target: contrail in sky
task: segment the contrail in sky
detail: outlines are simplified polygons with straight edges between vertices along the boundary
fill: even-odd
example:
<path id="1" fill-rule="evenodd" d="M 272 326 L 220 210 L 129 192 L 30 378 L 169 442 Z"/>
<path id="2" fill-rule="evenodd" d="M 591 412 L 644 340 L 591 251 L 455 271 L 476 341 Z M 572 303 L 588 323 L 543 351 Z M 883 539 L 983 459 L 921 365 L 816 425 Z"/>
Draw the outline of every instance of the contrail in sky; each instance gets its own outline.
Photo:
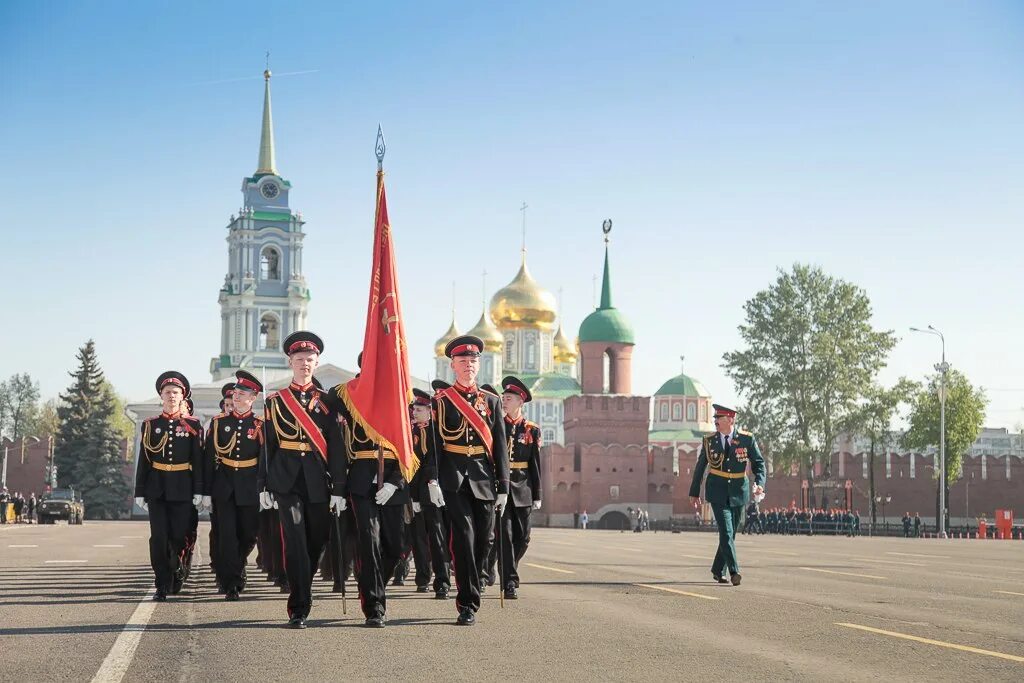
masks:
<path id="1" fill-rule="evenodd" d="M 223 84 L 251 80 L 258 80 L 263 78 L 262 74 L 257 76 L 250 76 L 219 80 L 199 82 L 187 84 L 189 86 L 203 86 Z M 277 73 L 273 74 L 275 78 L 279 77 L 317 73 L 319 69 L 307 70 L 291 72 Z"/>

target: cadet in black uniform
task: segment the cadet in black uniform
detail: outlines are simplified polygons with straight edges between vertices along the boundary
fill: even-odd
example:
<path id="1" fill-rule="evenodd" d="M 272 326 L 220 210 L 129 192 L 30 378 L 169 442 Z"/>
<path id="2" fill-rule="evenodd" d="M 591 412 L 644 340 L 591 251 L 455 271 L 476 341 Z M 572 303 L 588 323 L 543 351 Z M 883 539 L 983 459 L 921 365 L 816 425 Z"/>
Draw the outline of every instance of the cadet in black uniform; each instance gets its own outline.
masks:
<path id="1" fill-rule="evenodd" d="M 434 457 L 440 490 L 428 472 L 428 492 L 434 505 L 447 504 L 451 528 L 451 545 L 458 593 L 455 607 L 459 610 L 458 625 L 473 625 L 480 605 L 480 585 L 487 540 L 493 528 L 495 512 L 504 509 L 508 495 L 508 456 L 500 400 L 495 396 L 480 392 L 476 385 L 482 341 L 474 336 L 461 336 L 449 342 L 445 349 L 456 377 L 455 386 L 437 392 L 432 400 L 436 419 L 434 423 L 434 442 L 440 450 Z"/>
<path id="2" fill-rule="evenodd" d="M 212 499 L 209 512 L 210 528 L 208 539 L 209 543 L 209 566 L 215 577 L 215 581 L 219 592 L 224 593 L 225 589 L 221 584 L 217 568 L 218 532 L 218 521 L 216 500 Z M 211 419 L 211 425 L 207 426 L 206 436 L 209 440 L 211 430 L 212 420 L 229 413 L 233 410 L 231 398 L 235 383 L 230 381 L 221 387 L 222 400 L 220 402 L 220 414 Z M 209 485 L 209 478 L 204 475 L 204 483 Z M 208 468 L 211 463 L 207 462 Z M 208 449 L 208 444 L 204 447 Z"/>
<path id="3" fill-rule="evenodd" d="M 283 345 L 294 378 L 289 386 L 267 397 L 263 427 L 266 453 L 259 463 L 258 485 L 263 508 L 277 502 L 284 549 L 284 562 L 290 589 L 288 603 L 289 627 L 304 628 L 312 603 L 312 579 L 329 533 L 329 506 L 344 510 L 345 468 L 344 447 L 336 415 L 325 402 L 325 394 L 313 385 L 312 376 L 323 350 L 323 341 L 312 332 L 300 331 L 288 336 Z"/>
<path id="4" fill-rule="evenodd" d="M 189 381 L 179 372 L 167 371 L 156 380 L 156 390 L 162 399 L 162 415 L 145 420 L 142 426 L 141 452 L 137 464 L 135 490 L 136 504 L 149 511 L 150 535 L 150 558 L 155 577 L 155 601 L 165 601 L 168 593 L 180 588 L 180 582 L 175 581 L 189 526 L 191 508 L 202 503 L 202 427 L 198 420 L 181 415 L 184 398 L 190 391 Z"/>
<path id="5" fill-rule="evenodd" d="M 482 554 L 481 577 L 481 594 L 485 592 L 487 586 L 493 586 L 498 578 L 495 570 L 497 558 L 497 533 L 498 519 L 495 515 L 495 522 L 492 527 Z M 486 383 L 479 386 L 480 392 L 492 395 L 500 399 L 500 394 L 494 387 Z"/>
<path id="6" fill-rule="evenodd" d="M 431 577 L 431 556 L 424 501 L 430 503 L 426 480 L 424 476 L 425 468 L 421 467 L 414 476 L 410 486 L 412 520 L 407 526 L 407 537 L 416 568 L 415 581 L 417 592 L 428 593 Z M 412 437 L 414 452 L 422 464 L 433 457 L 431 451 L 432 432 L 430 424 L 431 414 L 430 394 L 420 389 L 413 389 L 414 398 L 410 405 L 410 414 L 412 426 Z"/>
<path id="7" fill-rule="evenodd" d="M 501 585 L 506 599 L 516 599 L 519 585 L 518 563 L 527 550 L 530 540 L 530 511 L 541 508 L 541 489 L 539 451 L 541 445 L 541 431 L 538 425 L 525 419 L 522 413 L 523 404 L 532 401 L 532 394 L 523 382 L 513 376 L 507 376 L 502 381 L 506 436 L 508 444 L 510 475 L 510 499 L 505 512 L 499 517 L 501 549 Z"/>
<path id="8" fill-rule="evenodd" d="M 451 582 L 451 552 L 449 544 L 449 531 L 450 525 L 443 498 L 439 487 L 435 487 L 439 504 L 435 504 L 430 494 L 431 488 L 429 482 L 436 479 L 436 435 L 431 424 L 426 435 L 430 438 L 429 450 L 430 456 L 422 464 L 419 475 L 422 486 L 420 493 L 420 502 L 428 540 L 435 598 L 443 600 L 448 598 Z M 430 387 L 436 392 L 451 387 L 442 380 L 433 380 Z M 432 469 L 427 473 L 428 467 Z"/>
<path id="9" fill-rule="evenodd" d="M 240 370 L 235 373 L 237 381 L 231 386 L 234 394 L 231 412 L 213 418 L 207 438 L 206 455 L 207 472 L 204 478 L 207 495 L 211 495 L 218 517 L 217 578 L 229 601 L 237 601 L 246 581 L 245 561 L 255 545 L 259 529 L 259 490 L 257 486 L 258 463 L 263 443 L 263 421 L 252 413 L 252 404 L 264 387 L 251 373 Z"/>
<path id="10" fill-rule="evenodd" d="M 343 418 L 344 450 L 347 455 L 346 488 L 355 515 L 357 532 L 357 552 L 356 569 L 361 605 L 368 627 L 384 628 L 386 612 L 386 587 L 405 551 L 404 543 L 405 507 L 409 502 L 409 488 L 404 478 L 395 453 L 372 440 L 354 418 L 345 402 L 346 388 L 343 384 L 335 387 L 329 392 L 329 400 Z"/>

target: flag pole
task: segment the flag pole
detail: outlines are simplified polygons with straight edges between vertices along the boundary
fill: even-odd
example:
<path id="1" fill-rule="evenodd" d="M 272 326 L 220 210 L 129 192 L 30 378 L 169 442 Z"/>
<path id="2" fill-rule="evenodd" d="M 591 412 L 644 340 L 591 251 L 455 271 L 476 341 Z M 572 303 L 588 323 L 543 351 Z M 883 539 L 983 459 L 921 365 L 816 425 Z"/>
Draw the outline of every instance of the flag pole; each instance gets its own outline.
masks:
<path id="1" fill-rule="evenodd" d="M 386 151 L 386 146 L 381 126 L 379 123 L 375 147 L 375 154 L 378 162 L 377 177 L 377 186 L 375 210 L 374 229 L 375 231 L 379 220 L 381 193 L 383 185 L 383 161 Z M 383 446 L 378 441 L 377 486 L 378 492 L 383 488 L 384 459 Z"/>

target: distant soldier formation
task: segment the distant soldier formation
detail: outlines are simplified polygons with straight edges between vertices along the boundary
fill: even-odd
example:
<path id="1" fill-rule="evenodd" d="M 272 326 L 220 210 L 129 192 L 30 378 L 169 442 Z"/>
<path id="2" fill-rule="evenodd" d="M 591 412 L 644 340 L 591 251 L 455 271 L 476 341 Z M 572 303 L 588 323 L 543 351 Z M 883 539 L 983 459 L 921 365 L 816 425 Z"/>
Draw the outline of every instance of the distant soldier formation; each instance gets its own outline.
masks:
<path id="1" fill-rule="evenodd" d="M 154 601 L 180 592 L 191 571 L 198 535 L 199 511 L 210 510 L 209 559 L 217 590 L 229 601 L 241 600 L 248 583 L 247 558 L 255 548 L 257 568 L 287 596 L 288 627 L 304 629 L 313 604 L 312 583 L 317 572 L 344 596 L 346 578 L 354 575 L 366 627 L 386 626 L 388 584 L 403 584 L 414 557 L 416 590 L 446 601 L 454 586 L 457 625 L 474 625 L 486 587 L 498 581 L 501 600 L 519 598 L 518 566 L 530 543 L 530 512 L 541 508 L 540 429 L 523 416 L 522 406 L 532 399 L 529 388 L 515 376 L 503 379 L 501 394 L 476 385 L 483 342 L 473 335 L 453 339 L 445 350 L 457 378 L 453 385 L 435 381 L 432 393 L 414 389 L 409 406 L 412 442 L 418 466 L 409 478 L 392 450 L 353 416 L 346 383 L 325 391 L 313 377 L 325 344 L 315 333 L 300 330 L 282 344 L 293 376 L 289 386 L 266 397 L 261 416 L 252 411 L 265 387 L 254 375 L 241 369 L 222 390 L 221 412 L 204 427 L 193 415 L 190 381 L 177 370 L 161 374 L 154 385 L 161 401 L 161 414 L 143 422 L 135 488 L 136 503 L 149 513 L 149 555 L 155 581 Z"/>

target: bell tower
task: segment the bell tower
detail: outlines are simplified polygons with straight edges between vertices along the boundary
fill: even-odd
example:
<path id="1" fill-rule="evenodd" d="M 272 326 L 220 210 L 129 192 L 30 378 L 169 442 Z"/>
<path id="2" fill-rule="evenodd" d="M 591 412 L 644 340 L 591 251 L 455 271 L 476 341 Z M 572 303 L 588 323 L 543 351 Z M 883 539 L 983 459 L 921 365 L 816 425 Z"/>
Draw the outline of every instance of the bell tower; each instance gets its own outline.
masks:
<path id="1" fill-rule="evenodd" d="M 276 165 L 270 89 L 271 70 L 264 71 L 264 99 L 257 171 L 242 181 L 243 204 L 237 215 L 232 215 L 227 227 L 228 269 L 219 297 L 222 320 L 220 354 L 211 360 L 210 370 L 214 381 L 229 377 L 239 368 L 287 368 L 287 361 L 281 350 L 282 340 L 293 331 L 305 328 L 310 295 L 302 269 L 303 218 L 300 212 L 293 212 L 289 205 L 290 182 L 279 175 Z"/>

